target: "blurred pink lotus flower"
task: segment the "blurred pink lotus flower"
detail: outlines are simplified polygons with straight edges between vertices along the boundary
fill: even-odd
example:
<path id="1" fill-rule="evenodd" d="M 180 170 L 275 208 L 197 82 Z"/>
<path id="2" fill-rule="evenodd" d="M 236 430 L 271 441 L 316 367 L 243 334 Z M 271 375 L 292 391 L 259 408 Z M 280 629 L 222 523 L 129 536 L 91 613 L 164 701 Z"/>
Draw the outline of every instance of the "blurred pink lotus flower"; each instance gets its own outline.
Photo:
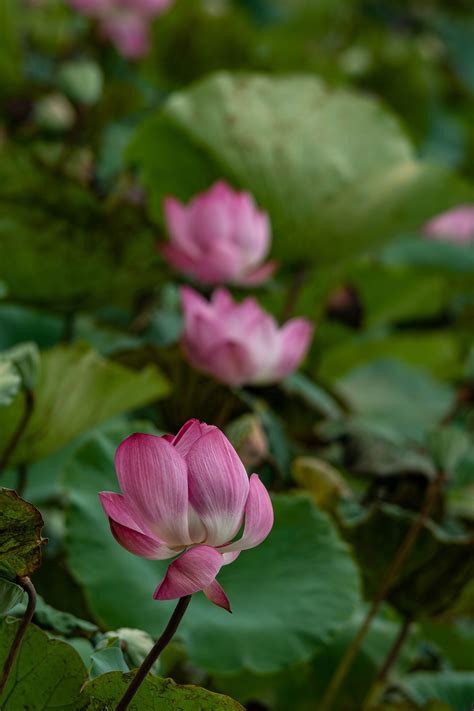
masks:
<path id="1" fill-rule="evenodd" d="M 149 31 L 149 24 L 153 17 L 160 14 L 168 8 L 174 0 L 69 0 L 70 5 L 80 12 L 97 20 L 102 34 L 109 39 L 123 56 L 134 59 L 142 56 L 148 51 L 150 42 Z"/>
<path id="2" fill-rule="evenodd" d="M 183 426 L 176 436 L 166 435 L 162 437 L 145 434 L 133 434 L 120 445 L 116 453 L 115 462 L 118 480 L 123 493 L 101 492 L 100 499 L 115 539 L 130 552 L 145 559 L 160 560 L 179 556 L 170 565 L 164 578 L 155 590 L 154 598 L 158 600 L 176 599 L 202 590 L 211 602 L 230 611 L 228 598 L 216 578 L 221 567 L 233 562 L 242 551 L 258 546 L 268 535 L 273 525 L 273 510 L 268 492 L 255 473 L 249 478 L 234 448 L 219 429 L 192 419 Z M 242 525 L 245 516 L 242 538 L 234 540 Z"/>
<path id="3" fill-rule="evenodd" d="M 474 204 L 460 205 L 432 219 L 424 225 L 423 230 L 424 234 L 433 239 L 460 244 L 469 244 L 474 243 Z"/>
<path id="4" fill-rule="evenodd" d="M 148 52 L 150 41 L 148 27 L 148 21 L 139 15 L 127 12 L 123 12 L 110 14 L 104 17 L 100 22 L 100 28 L 104 36 L 112 42 L 120 54 L 127 58 L 134 59 L 139 58 Z"/>
<path id="5" fill-rule="evenodd" d="M 272 316 L 264 311 L 254 298 L 249 297 L 239 304 L 234 301 L 226 289 L 217 289 L 209 302 L 191 288 L 183 287 L 181 291 L 185 325 L 182 344 L 187 357 L 195 367 L 230 385 L 257 384 L 268 384 L 279 381 L 295 370 L 306 353 L 310 343 L 313 331 L 311 323 L 303 318 L 293 318 L 280 329 Z"/>
<path id="6" fill-rule="evenodd" d="M 268 252 L 271 238 L 269 218 L 265 212 L 258 209 L 251 193 L 235 191 L 224 182 L 217 182 L 208 191 L 198 194 L 187 206 L 170 196 L 164 200 L 165 217 L 171 242 L 162 246 L 162 252 L 169 262 L 178 270 L 194 277 L 203 284 L 212 285 L 231 283 L 244 286 L 261 284 L 273 274 L 276 266 L 273 262 L 262 263 Z"/>

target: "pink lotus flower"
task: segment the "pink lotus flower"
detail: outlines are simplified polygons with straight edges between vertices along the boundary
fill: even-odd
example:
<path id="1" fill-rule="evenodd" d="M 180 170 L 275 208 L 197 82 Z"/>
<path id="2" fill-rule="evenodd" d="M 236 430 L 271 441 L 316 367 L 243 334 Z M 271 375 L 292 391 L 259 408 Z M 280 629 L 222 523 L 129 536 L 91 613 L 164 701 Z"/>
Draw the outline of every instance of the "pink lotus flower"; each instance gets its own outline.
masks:
<path id="1" fill-rule="evenodd" d="M 206 192 L 199 194 L 186 206 L 171 196 L 164 200 L 165 217 L 171 242 L 161 247 L 163 254 L 176 269 L 194 277 L 202 283 L 211 285 L 229 283 L 248 286 L 260 284 L 271 276 L 276 266 L 274 262 L 262 263 L 268 252 L 271 238 L 270 223 L 266 213 L 258 209 L 252 196 L 246 192 L 237 192 L 224 182 L 218 182 Z"/>
<path id="2" fill-rule="evenodd" d="M 148 20 L 137 14 L 125 12 L 121 12 L 108 15 L 100 20 L 100 28 L 104 36 L 111 41 L 122 56 L 132 59 L 137 59 L 147 53 L 150 42 L 148 26 Z"/>
<path id="3" fill-rule="evenodd" d="M 183 287 L 181 292 L 184 317 L 183 347 L 189 361 L 197 368 L 230 385 L 257 384 L 267 384 L 279 381 L 295 370 L 306 353 L 311 340 L 313 329 L 309 321 L 303 318 L 291 319 L 280 329 L 272 316 L 265 312 L 253 298 L 247 298 L 240 304 L 235 303 L 227 290 L 219 289 L 214 292 L 210 303 L 191 288 Z"/>
<path id="4" fill-rule="evenodd" d="M 424 226 L 423 231 L 428 237 L 438 240 L 460 244 L 469 244 L 474 243 L 474 205 L 460 205 L 432 219 Z"/>
<path id="5" fill-rule="evenodd" d="M 219 429 L 193 419 L 187 422 L 176 435 L 155 436 L 144 434 L 133 434 L 120 445 L 114 458 L 119 483 L 123 493 L 101 492 L 100 498 L 114 536 L 121 545 L 133 554 L 152 560 L 168 559 L 180 555 L 170 565 L 164 578 L 155 590 L 154 598 L 158 600 L 176 599 L 202 590 L 210 601 L 230 611 L 229 599 L 215 578 L 222 566 L 233 562 L 241 552 L 259 545 L 268 535 L 273 525 L 273 511 L 269 494 L 255 473 L 249 478 L 234 448 Z M 241 539 L 234 540 L 242 525 L 245 516 L 245 524 Z"/>
<path id="6" fill-rule="evenodd" d="M 148 51 L 150 42 L 149 25 L 153 17 L 160 14 L 172 4 L 173 0 L 69 0 L 70 5 L 83 14 L 97 20 L 101 31 L 115 46 L 122 55 L 131 58 L 138 58 L 142 56 Z"/>

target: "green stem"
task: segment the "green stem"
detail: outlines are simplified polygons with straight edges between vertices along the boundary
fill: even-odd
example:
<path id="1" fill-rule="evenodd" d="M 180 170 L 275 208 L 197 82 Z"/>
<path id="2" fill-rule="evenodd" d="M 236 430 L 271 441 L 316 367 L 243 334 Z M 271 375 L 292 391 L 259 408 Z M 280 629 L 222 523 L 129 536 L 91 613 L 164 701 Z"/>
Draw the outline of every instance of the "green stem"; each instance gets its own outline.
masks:
<path id="1" fill-rule="evenodd" d="M 388 595 L 405 562 L 410 554 L 426 521 L 429 517 L 434 507 L 444 480 L 444 472 L 438 472 L 437 476 L 429 485 L 422 508 L 419 515 L 413 522 L 392 561 L 366 616 L 356 636 L 347 650 L 333 676 L 320 705 L 319 711 L 331 711 L 334 707 L 334 702 L 360 648 L 381 605 Z"/>
<path id="2" fill-rule="evenodd" d="M 126 711 L 130 703 L 139 689 L 141 685 L 145 680 L 147 675 L 159 657 L 164 648 L 167 646 L 172 639 L 189 605 L 192 596 L 188 595 L 179 599 L 176 607 L 164 631 L 137 671 L 131 683 L 116 708 L 116 711 Z"/>
<path id="3" fill-rule="evenodd" d="M 36 608 L 36 591 L 29 577 L 25 576 L 23 577 L 18 577 L 17 581 L 26 592 L 28 596 L 28 602 L 26 610 L 13 641 L 7 658 L 5 662 L 0 680 L 0 697 L 5 689 L 12 668 L 19 651 L 28 626 L 32 619 Z"/>
<path id="4" fill-rule="evenodd" d="M 389 651 L 381 668 L 378 673 L 374 682 L 365 699 L 362 707 L 362 711 L 368 711 L 378 700 L 384 688 L 386 680 L 393 666 L 397 660 L 411 628 L 414 619 L 407 615 L 401 624 L 397 635 L 392 646 Z"/>

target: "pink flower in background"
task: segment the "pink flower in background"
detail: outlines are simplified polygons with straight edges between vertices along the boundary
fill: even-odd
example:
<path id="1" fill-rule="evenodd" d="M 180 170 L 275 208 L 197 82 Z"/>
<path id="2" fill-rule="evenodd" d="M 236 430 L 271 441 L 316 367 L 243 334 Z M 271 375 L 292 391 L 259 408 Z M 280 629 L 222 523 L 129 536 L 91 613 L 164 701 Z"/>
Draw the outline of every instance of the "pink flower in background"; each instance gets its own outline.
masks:
<path id="1" fill-rule="evenodd" d="M 474 243 L 474 205 L 460 205 L 434 218 L 424 225 L 423 231 L 428 237 L 442 241 L 451 242 L 461 244 L 469 244 Z"/>
<path id="2" fill-rule="evenodd" d="M 152 560 L 168 559 L 180 555 L 170 565 L 165 576 L 153 594 L 156 600 L 176 599 L 202 590 L 210 601 L 230 611 L 230 606 L 226 594 L 215 578 L 222 566 L 233 562 L 241 552 L 259 545 L 268 535 L 273 525 L 273 510 L 268 492 L 255 473 L 249 478 L 234 448 L 219 429 L 193 419 L 187 422 L 176 435 L 155 436 L 146 434 L 133 434 L 120 445 L 115 456 L 116 471 L 122 493 L 101 492 L 100 498 L 114 536 L 121 545 L 135 555 Z M 234 541 L 245 519 L 242 537 Z"/>
<path id="3" fill-rule="evenodd" d="M 235 191 L 224 182 L 218 182 L 207 191 L 200 194 L 186 206 L 171 196 L 165 199 L 164 208 L 167 227 L 171 242 L 162 246 L 162 253 L 177 270 L 194 277 L 203 284 L 213 285 L 228 283 L 247 286 L 260 284 L 269 278 L 275 270 L 275 263 L 269 262 L 262 264 L 269 250 L 271 237 L 269 218 L 265 212 L 258 209 L 251 194 Z"/>
<path id="4" fill-rule="evenodd" d="M 127 12 L 113 13 L 103 18 L 100 22 L 100 28 L 104 36 L 112 42 L 120 54 L 127 58 L 134 59 L 141 57 L 148 51 L 150 42 L 148 27 L 148 21 L 139 15 Z"/>
<path id="5" fill-rule="evenodd" d="M 246 298 L 241 304 L 235 303 L 226 289 L 217 289 L 209 302 L 191 288 L 182 287 L 182 302 L 185 320 L 183 339 L 183 346 L 188 359 L 195 367 L 230 385 L 257 384 L 269 384 L 283 379 L 297 368 L 307 351 L 311 340 L 313 328 L 310 322 L 303 318 L 293 318 L 280 329 L 272 316 L 264 311 L 253 298 Z"/>
<path id="6" fill-rule="evenodd" d="M 159 15 L 171 5 L 174 0 L 69 0 L 71 6 L 83 14 L 98 20 L 99 27 L 104 36 L 110 40 L 121 54 L 129 58 L 138 58 L 148 51 L 150 42 L 149 25 L 154 16 Z"/>

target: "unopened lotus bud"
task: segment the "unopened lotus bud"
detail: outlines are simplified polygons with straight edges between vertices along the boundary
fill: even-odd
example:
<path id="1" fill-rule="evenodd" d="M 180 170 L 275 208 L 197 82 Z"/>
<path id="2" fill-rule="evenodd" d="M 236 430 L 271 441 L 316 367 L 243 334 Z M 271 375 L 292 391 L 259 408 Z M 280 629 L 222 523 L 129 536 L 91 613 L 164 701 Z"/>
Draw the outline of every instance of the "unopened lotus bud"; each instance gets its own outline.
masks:
<path id="1" fill-rule="evenodd" d="M 246 414 L 229 424 L 226 433 L 236 449 L 243 463 L 248 469 L 259 466 L 267 459 L 268 453 L 268 441 L 260 420 L 258 417 L 252 414 Z"/>
<path id="2" fill-rule="evenodd" d="M 34 110 L 34 115 L 35 121 L 39 128 L 51 132 L 64 132 L 69 130 L 74 124 L 76 116 L 73 106 L 66 97 L 60 94 L 51 94 L 40 99 L 37 103 Z"/>
<path id="3" fill-rule="evenodd" d="M 319 507 L 325 510 L 333 510 L 335 506 L 343 495 L 347 494 L 349 490 L 344 480 L 337 470 L 325 461 L 312 457 L 299 457 L 292 464 L 291 470 L 293 477 L 300 487 L 310 493 Z"/>

